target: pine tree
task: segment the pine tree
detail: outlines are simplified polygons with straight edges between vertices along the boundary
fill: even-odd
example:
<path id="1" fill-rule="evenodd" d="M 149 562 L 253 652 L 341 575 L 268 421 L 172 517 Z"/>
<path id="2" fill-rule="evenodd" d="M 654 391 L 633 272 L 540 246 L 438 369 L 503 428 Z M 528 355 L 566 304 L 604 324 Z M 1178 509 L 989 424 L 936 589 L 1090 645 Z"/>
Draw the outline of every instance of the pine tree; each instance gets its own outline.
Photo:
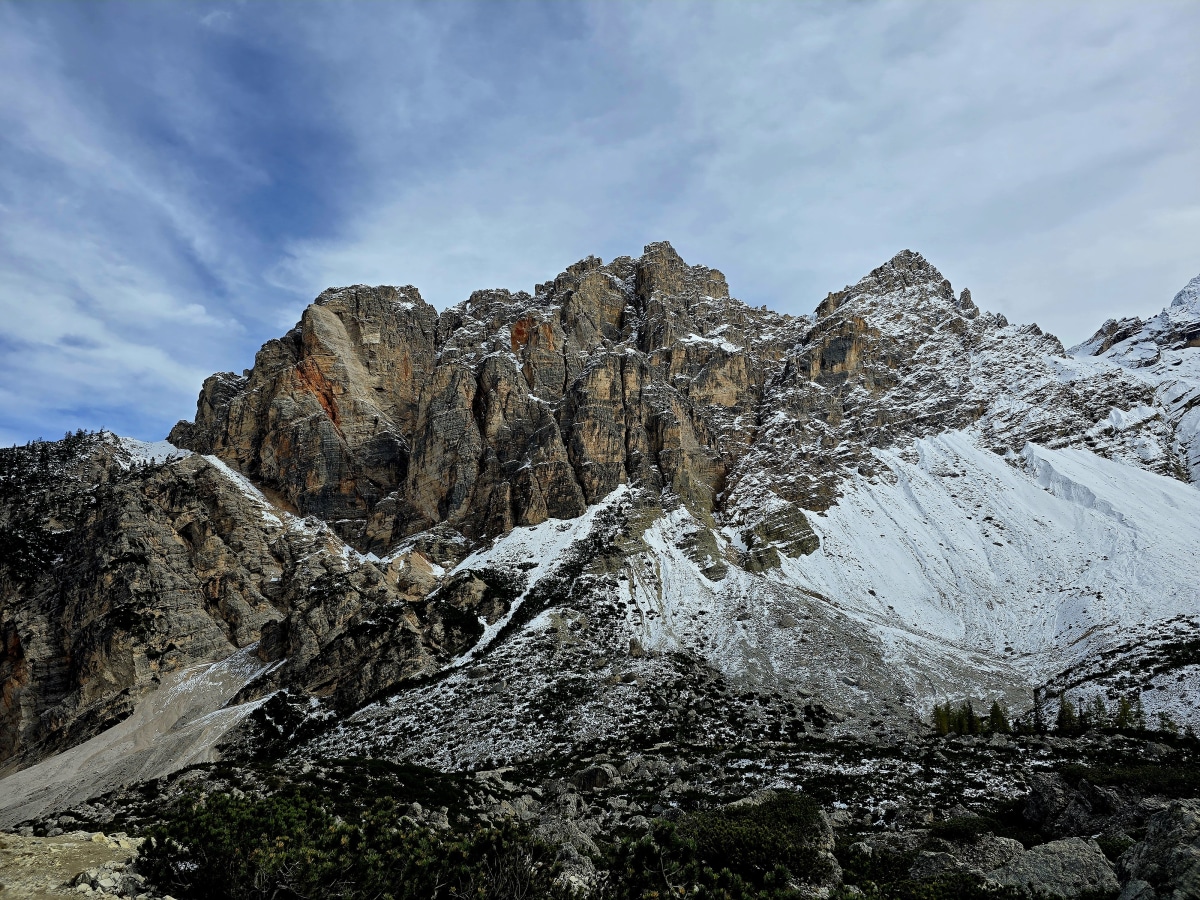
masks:
<path id="1" fill-rule="evenodd" d="M 1158 730 L 1174 734 L 1178 733 L 1178 726 L 1169 712 L 1163 710 L 1158 713 Z"/>
<path id="2" fill-rule="evenodd" d="M 1035 687 L 1033 694 L 1033 731 L 1038 734 L 1046 734 L 1047 727 L 1042 699 L 1041 691 Z"/>
<path id="3" fill-rule="evenodd" d="M 1119 730 L 1131 730 L 1134 726 L 1134 717 L 1133 706 L 1128 697 L 1121 697 L 1118 702 L 1118 707 L 1114 722 L 1114 727 Z"/>
<path id="4" fill-rule="evenodd" d="M 969 698 L 963 705 L 962 710 L 964 729 L 962 733 L 972 735 L 980 733 L 980 722 L 973 708 L 972 702 Z"/>
<path id="5" fill-rule="evenodd" d="M 997 734 L 1007 734 L 1011 732 L 1011 729 L 1005 713 L 998 700 L 994 700 L 990 708 L 987 725 L 987 729 L 990 733 Z"/>
<path id="6" fill-rule="evenodd" d="M 1109 727 L 1110 723 L 1109 718 L 1109 713 L 1104 699 L 1101 694 L 1096 694 L 1091 705 L 1091 718 L 1093 726 L 1099 729 L 1104 729 Z"/>
<path id="7" fill-rule="evenodd" d="M 1136 698 L 1133 705 L 1133 722 L 1135 730 L 1146 731 L 1147 725 L 1141 695 L 1139 694 Z"/>
<path id="8" fill-rule="evenodd" d="M 1076 733 L 1078 729 L 1078 719 L 1074 705 L 1065 692 L 1061 697 L 1056 723 L 1056 731 L 1061 734 L 1068 735 Z"/>
<path id="9" fill-rule="evenodd" d="M 951 730 L 951 711 L 949 702 L 942 704 L 935 704 L 933 711 L 933 723 L 935 731 L 942 736 L 947 735 Z"/>

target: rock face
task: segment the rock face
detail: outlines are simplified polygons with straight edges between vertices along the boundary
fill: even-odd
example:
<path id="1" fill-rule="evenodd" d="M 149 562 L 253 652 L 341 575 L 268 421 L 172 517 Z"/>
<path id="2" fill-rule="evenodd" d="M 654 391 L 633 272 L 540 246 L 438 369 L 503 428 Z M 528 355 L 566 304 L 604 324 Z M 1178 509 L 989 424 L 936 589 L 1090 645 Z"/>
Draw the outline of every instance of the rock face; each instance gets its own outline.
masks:
<path id="1" fill-rule="evenodd" d="M 218 456 L 287 508 L 324 519 L 358 550 L 384 552 L 401 540 L 444 522 L 474 541 L 554 518 L 572 518 L 622 484 L 672 492 L 703 518 L 720 515 L 754 531 L 765 517 L 786 519 L 792 554 L 816 547 L 801 510 L 823 510 L 835 502 L 847 476 L 877 471 L 874 451 L 925 435 L 972 426 L 991 449 L 1018 452 L 1028 440 L 1051 446 L 1081 446 L 1168 474 L 1190 477 L 1178 416 L 1127 416 L 1110 427 L 1104 421 L 1112 409 L 1152 409 L 1155 386 L 1114 366 L 1098 374 L 1071 364 L 1058 341 L 1035 327 L 1013 328 L 1000 316 L 980 313 L 967 291 L 956 297 L 948 281 L 920 255 L 906 250 L 859 282 L 825 298 L 813 319 L 782 316 L 732 300 L 720 271 L 686 264 L 668 243 L 649 244 L 641 258 L 585 259 L 529 294 L 491 289 L 439 314 L 411 287 L 345 287 L 324 292 L 287 336 L 265 345 L 246 374 L 219 373 L 205 382 L 194 423 L 179 423 L 170 436 L 175 445 Z"/>
<path id="2" fill-rule="evenodd" d="M 475 613 L 496 618 L 504 604 L 482 591 L 446 590 L 438 601 L 421 602 L 436 583 L 430 558 L 418 550 L 395 557 L 388 569 L 352 554 L 324 523 L 284 520 L 258 491 L 216 460 L 193 455 L 168 461 L 139 459 L 136 444 L 102 435 L 3 451 L 4 487 L 22 486 L 7 495 L 0 517 L 0 535 L 8 549 L 0 565 L 0 629 L 4 651 L 0 659 L 0 772 L 28 765 L 89 737 L 128 716 L 138 701 L 168 674 L 193 663 L 214 662 L 263 639 L 257 650 L 264 661 L 283 660 L 263 689 L 285 681 L 351 709 L 377 691 L 460 652 L 482 632 Z M 432 535 L 423 547 L 430 556 L 439 557 L 439 545 Z"/>
<path id="3" fill-rule="evenodd" d="M 1181 898 L 1200 897 L 1200 800 L 1183 800 L 1173 802 L 1150 820 L 1145 839 L 1126 852 L 1118 861 L 1123 877 L 1128 880 L 1123 896 L 1152 900 L 1156 898 Z"/>
<path id="4" fill-rule="evenodd" d="M 75 742 L 128 715 L 137 699 L 155 684 L 160 674 L 190 662 L 222 659 L 237 647 L 255 641 L 265 623 L 282 615 L 270 597 L 284 570 L 253 523 L 260 515 L 226 477 L 198 458 L 160 472 L 133 472 L 119 444 L 90 438 L 81 458 L 53 459 L 55 448 L 43 446 L 40 460 L 19 449 L 8 451 L 9 477 L 27 489 L 10 497 L 3 514 L 10 540 L 27 545 L 18 567 L 12 555 L 1 568 L 0 632 L 5 650 L 0 669 L 0 766 L 17 758 L 29 761 Z"/>
<path id="5" fill-rule="evenodd" d="M 193 421 L 178 423 L 163 454 L 103 435 L 0 451 L 0 772 L 24 767 L 119 721 L 169 673 L 250 647 L 270 668 L 239 700 L 282 688 L 344 714 L 405 685 L 404 702 L 377 703 L 354 724 L 364 747 L 441 764 L 656 728 L 664 713 L 731 739 L 825 728 L 911 727 L 911 717 L 950 693 L 1021 698 L 1071 660 L 1113 661 L 1100 651 L 1147 617 L 1192 627 L 1199 517 L 1191 515 L 1197 434 L 1191 287 L 1152 324 L 1115 325 L 1072 358 L 1054 337 L 981 310 L 920 255 L 907 250 L 797 318 L 734 300 L 720 271 L 685 263 L 668 243 L 654 243 L 638 258 L 584 259 L 530 293 L 488 289 L 439 314 L 411 286 L 328 289 L 286 336 L 263 345 L 251 370 L 207 379 Z M 691 697 L 652 687 L 684 668 L 714 692 L 692 710 Z M 1158 347 L 1153 365 L 1133 365 L 1130 346 Z M 1164 680 L 1197 661 L 1175 653 Z"/>
<path id="6" fill-rule="evenodd" d="M 1111 866 L 1095 842 L 1076 837 L 1043 844 L 1033 848 L 1012 862 L 988 875 L 988 881 L 993 885 L 1015 889 L 1023 896 L 1031 897 L 1044 896 L 1071 899 L 1089 896 L 1113 896 L 1119 891 L 1120 885 Z"/>
<path id="7" fill-rule="evenodd" d="M 799 334 L 800 321 L 753 310 L 730 298 L 721 272 L 684 263 L 668 243 L 649 245 L 642 259 L 584 260 L 530 294 L 485 290 L 439 315 L 413 288 L 357 287 L 325 291 L 287 336 L 264 346 L 247 375 L 215 375 L 204 384 L 194 423 L 180 423 L 170 437 L 176 445 L 215 454 L 302 513 L 318 515 L 358 548 L 385 551 L 401 538 L 445 522 L 474 539 L 555 518 L 571 518 L 624 482 L 671 489 L 701 510 L 710 510 L 729 467 L 743 449 L 769 372 L 743 352 L 751 344 L 763 361 L 778 359 Z"/>
<path id="8" fill-rule="evenodd" d="M 1155 402 L 1150 406 L 1136 412 L 1148 418 L 1159 417 L 1169 426 L 1171 438 L 1167 456 L 1180 477 L 1200 482 L 1200 363 L 1194 350 L 1200 346 L 1200 276 L 1196 276 L 1176 295 L 1171 304 L 1156 316 L 1144 320 L 1133 318 L 1106 322 L 1092 338 L 1071 350 L 1078 356 L 1093 356 L 1110 365 L 1119 367 L 1154 391 Z M 1132 419 L 1117 417 L 1097 425 L 1097 431 L 1115 432 L 1130 428 Z M 1147 448 L 1141 455 L 1147 459 L 1159 455 L 1156 448 Z"/>

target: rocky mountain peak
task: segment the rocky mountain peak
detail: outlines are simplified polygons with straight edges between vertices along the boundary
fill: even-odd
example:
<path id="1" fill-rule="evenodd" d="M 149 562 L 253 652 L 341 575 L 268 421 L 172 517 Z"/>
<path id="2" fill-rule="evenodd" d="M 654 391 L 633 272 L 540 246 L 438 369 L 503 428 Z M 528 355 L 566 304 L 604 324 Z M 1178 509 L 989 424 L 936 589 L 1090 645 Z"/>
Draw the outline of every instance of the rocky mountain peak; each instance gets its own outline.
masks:
<path id="1" fill-rule="evenodd" d="M 919 253 L 905 248 L 887 262 L 873 270 L 854 285 L 828 295 L 817 308 L 816 315 L 820 318 L 830 314 L 848 302 L 860 298 L 900 297 L 907 303 L 918 305 L 935 298 L 947 301 L 954 301 L 953 289 L 949 281 Z"/>
<path id="2" fill-rule="evenodd" d="M 1193 310 L 1200 314 L 1200 274 L 1189 281 L 1187 285 L 1177 293 L 1170 304 L 1172 308 L 1184 308 Z"/>
<path id="3" fill-rule="evenodd" d="M 1136 317 L 1107 321 L 1091 338 L 1071 349 L 1074 355 L 1103 355 L 1124 366 L 1135 368 L 1154 366 L 1164 362 L 1174 368 L 1182 363 L 1182 359 L 1175 357 L 1164 361 L 1163 351 L 1178 351 L 1185 348 L 1200 347 L 1200 274 L 1176 294 L 1171 303 L 1157 315 L 1144 320 Z"/>
<path id="4" fill-rule="evenodd" d="M 301 776 L 347 755 L 464 769 L 503 785 L 510 765 L 586 761 L 572 790 L 557 776 L 536 790 L 557 808 L 621 810 L 594 790 L 632 784 L 654 755 L 714 748 L 711 764 L 653 767 L 664 783 L 627 796 L 688 798 L 705 771 L 740 779 L 775 779 L 813 764 L 813 750 L 843 735 L 905 748 L 935 702 L 1002 699 L 1018 712 L 1036 685 L 1045 699 L 1123 696 L 1138 683 L 1150 715 L 1167 710 L 1200 724 L 1196 709 L 1200 443 L 1200 316 L 1192 314 L 1198 279 L 1159 317 L 1111 324 L 1096 359 L 1068 358 L 1056 338 L 980 310 L 921 255 L 906 250 L 824 302 L 817 318 L 784 316 L 731 298 L 724 276 L 655 242 L 639 257 L 583 258 L 530 292 L 489 288 L 439 313 L 412 287 L 351 285 L 323 292 L 288 333 L 266 342 L 244 374 L 220 373 L 205 381 L 194 420 L 172 430 L 173 447 L 82 436 L 0 452 L 0 774 L 23 769 L 0 786 L 0 826 L 68 808 L 75 823 L 84 800 L 222 752 L 264 761 L 285 750 Z M 961 799 L 919 747 L 900 768 L 864 770 L 874 805 L 879 772 L 931 772 L 913 790 Z M 1015 758 L 1006 739 L 987 746 L 1008 776 Z M 947 754 L 983 748 L 971 736 L 937 744 Z M 533 794 L 502 801 L 531 817 Z M 733 756 L 767 749 L 752 769 Z"/>

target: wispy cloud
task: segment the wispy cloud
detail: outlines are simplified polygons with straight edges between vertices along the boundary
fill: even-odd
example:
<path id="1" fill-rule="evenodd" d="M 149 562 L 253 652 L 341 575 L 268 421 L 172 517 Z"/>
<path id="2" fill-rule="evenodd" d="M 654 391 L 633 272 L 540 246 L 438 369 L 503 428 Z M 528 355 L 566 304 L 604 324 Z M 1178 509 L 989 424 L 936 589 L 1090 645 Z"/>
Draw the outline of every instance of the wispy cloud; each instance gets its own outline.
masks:
<path id="1" fill-rule="evenodd" d="M 100 424 L 153 438 L 190 410 L 204 373 L 248 365 L 258 344 L 289 326 L 312 296 L 331 283 L 412 283 L 442 306 L 480 287 L 527 288 L 585 254 L 637 253 L 647 240 L 670 238 L 687 258 L 723 268 L 742 299 L 798 313 L 905 246 L 920 249 L 982 304 L 1077 341 L 1110 315 L 1154 312 L 1200 267 L 1200 119 L 1200 9 L 1193 4 L 700 3 L 485 4 L 0 4 L 0 441 Z"/>

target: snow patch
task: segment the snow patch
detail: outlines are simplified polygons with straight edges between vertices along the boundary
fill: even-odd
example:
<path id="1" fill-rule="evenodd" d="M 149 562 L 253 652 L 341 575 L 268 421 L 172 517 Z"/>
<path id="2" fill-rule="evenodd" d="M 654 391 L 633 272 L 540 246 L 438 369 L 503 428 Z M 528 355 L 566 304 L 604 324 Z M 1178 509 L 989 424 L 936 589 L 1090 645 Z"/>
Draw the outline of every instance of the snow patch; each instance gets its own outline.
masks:
<path id="1" fill-rule="evenodd" d="M 134 464 L 162 464 L 171 460 L 185 458 L 191 455 L 191 451 L 179 448 L 165 440 L 148 442 L 128 437 L 117 437 L 117 443 L 124 452 L 126 457 L 124 469 Z"/>

